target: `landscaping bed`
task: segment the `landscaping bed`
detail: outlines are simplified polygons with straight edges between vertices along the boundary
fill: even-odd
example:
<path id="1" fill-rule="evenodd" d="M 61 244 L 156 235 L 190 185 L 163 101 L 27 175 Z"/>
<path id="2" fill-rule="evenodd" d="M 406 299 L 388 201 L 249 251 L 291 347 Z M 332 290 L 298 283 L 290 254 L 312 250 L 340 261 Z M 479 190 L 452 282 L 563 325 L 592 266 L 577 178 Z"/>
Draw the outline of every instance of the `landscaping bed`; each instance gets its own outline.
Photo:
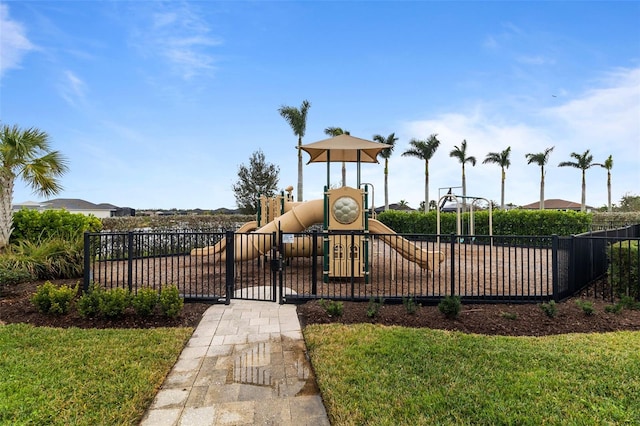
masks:
<path id="1" fill-rule="evenodd" d="M 534 336 L 569 333 L 588 333 L 627 330 L 640 330 L 640 310 L 623 309 L 618 313 L 609 313 L 604 310 L 613 304 L 596 298 L 576 297 L 557 304 L 557 315 L 550 318 L 538 304 L 475 304 L 463 305 L 458 318 L 446 318 L 436 306 L 419 306 L 412 315 L 403 304 L 383 304 L 375 315 L 368 314 L 369 304 L 365 302 L 343 302 L 343 315 L 329 315 L 324 307 L 316 300 L 298 306 L 298 314 L 302 325 L 336 322 L 348 324 L 361 323 L 375 323 L 386 325 L 454 330 L 470 333 L 494 335 L 527 335 Z M 0 323 L 28 323 L 38 326 L 92 328 L 144 328 L 167 327 L 196 327 L 205 311 L 210 305 L 205 303 L 186 303 L 181 313 L 175 318 L 158 315 L 142 317 L 129 311 L 121 318 L 112 319 L 102 318 L 83 318 L 73 309 L 69 314 L 57 316 L 40 314 L 28 300 L 42 282 L 31 282 L 3 288 L 0 303 Z M 587 315 L 582 307 L 577 304 L 576 300 L 591 302 L 594 311 L 593 315 Z M 53 280 L 56 285 L 64 284 L 75 285 L 79 280 Z"/>

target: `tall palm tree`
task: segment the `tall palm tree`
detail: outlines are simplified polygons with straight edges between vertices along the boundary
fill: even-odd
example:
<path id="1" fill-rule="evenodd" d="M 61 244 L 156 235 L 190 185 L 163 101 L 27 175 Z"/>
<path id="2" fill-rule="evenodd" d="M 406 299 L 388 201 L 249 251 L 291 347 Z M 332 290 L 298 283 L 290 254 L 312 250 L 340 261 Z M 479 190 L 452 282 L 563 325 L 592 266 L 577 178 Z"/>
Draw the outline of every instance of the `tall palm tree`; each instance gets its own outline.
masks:
<path id="1" fill-rule="evenodd" d="M 67 160 L 57 151 L 51 151 L 48 134 L 36 128 L 31 128 L 24 130 L 15 125 L 13 126 L 3 125 L 0 131 L 0 250 L 6 247 L 13 229 L 13 219 L 12 206 L 14 185 L 16 178 L 20 178 L 30 186 L 35 192 L 44 196 L 54 195 L 62 189 L 57 179 L 67 171 Z"/>
<path id="2" fill-rule="evenodd" d="M 607 180 L 608 200 L 607 208 L 608 212 L 612 212 L 611 193 L 611 170 L 613 166 L 613 162 L 612 155 L 609 156 L 604 163 L 595 163 L 592 165 L 599 165 L 607 170 Z"/>
<path id="3" fill-rule="evenodd" d="M 388 161 L 394 150 L 395 144 L 398 139 L 395 135 L 395 133 L 391 133 L 390 135 L 385 138 L 381 135 L 377 134 L 373 136 L 373 140 L 380 143 L 391 145 L 391 147 L 383 149 L 380 153 L 380 156 L 385 159 L 384 168 L 384 184 L 385 206 L 385 211 L 389 209 L 388 186 Z"/>
<path id="4" fill-rule="evenodd" d="M 303 201 L 303 173 L 302 150 L 301 151 L 302 139 L 306 132 L 307 112 L 311 105 L 308 100 L 304 100 L 299 109 L 291 106 L 281 106 L 278 110 L 279 114 L 285 119 L 292 129 L 294 133 L 298 138 L 297 151 L 298 149 L 298 172 L 297 195 L 297 201 Z"/>
<path id="5" fill-rule="evenodd" d="M 544 180 L 545 176 L 544 167 L 547 163 L 549 158 L 550 153 L 553 151 L 554 147 L 551 147 L 540 153 L 529 153 L 525 154 L 529 164 L 534 163 L 538 164 L 541 168 L 540 196 L 540 210 L 544 210 Z"/>
<path id="6" fill-rule="evenodd" d="M 324 129 L 324 133 L 329 136 L 333 137 L 338 136 L 343 134 L 350 135 L 350 132 L 339 127 L 328 127 Z M 342 165 L 342 187 L 346 187 L 346 164 L 343 160 Z"/>
<path id="7" fill-rule="evenodd" d="M 437 134 L 431 134 L 427 140 L 421 140 L 413 139 L 409 142 L 410 148 L 403 153 L 402 156 L 406 156 L 418 158 L 425 161 L 425 196 L 424 211 L 427 212 L 429 208 L 429 160 L 432 158 L 440 144 L 440 142 L 437 138 Z"/>
<path id="8" fill-rule="evenodd" d="M 593 155 L 590 154 L 590 150 L 586 150 L 583 154 L 580 154 L 573 152 L 569 155 L 577 161 L 566 161 L 559 163 L 558 167 L 572 167 L 577 168 L 581 170 L 582 178 L 581 210 L 581 212 L 586 212 L 586 170 L 593 166 L 592 162 L 593 160 Z"/>
<path id="9" fill-rule="evenodd" d="M 491 163 L 498 164 L 501 168 L 501 209 L 504 210 L 505 206 L 505 202 L 504 198 L 505 192 L 505 184 L 506 174 L 505 169 L 509 168 L 510 164 L 510 155 L 511 147 L 509 147 L 501 152 L 492 152 L 488 153 L 486 157 L 483 161 L 483 164 Z"/>
<path id="10" fill-rule="evenodd" d="M 476 165 L 476 158 L 473 156 L 466 157 L 467 144 L 467 140 L 463 140 L 460 147 L 454 145 L 454 149 L 450 151 L 450 156 L 458 159 L 462 166 L 462 178 L 463 200 L 463 210 L 467 209 L 466 208 L 466 184 L 465 165 L 467 162 L 474 166 Z"/>

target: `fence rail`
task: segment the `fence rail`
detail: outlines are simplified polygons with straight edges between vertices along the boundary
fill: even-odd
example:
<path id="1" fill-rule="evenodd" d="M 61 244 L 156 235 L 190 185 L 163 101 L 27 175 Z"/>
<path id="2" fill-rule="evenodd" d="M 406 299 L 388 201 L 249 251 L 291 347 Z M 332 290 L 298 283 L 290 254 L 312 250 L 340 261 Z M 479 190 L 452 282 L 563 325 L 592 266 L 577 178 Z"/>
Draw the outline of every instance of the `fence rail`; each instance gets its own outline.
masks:
<path id="1" fill-rule="evenodd" d="M 318 298 L 342 300 L 367 300 L 371 298 L 383 298 L 390 301 L 412 298 L 423 303 L 436 303 L 447 295 L 459 295 L 464 302 L 511 303 L 561 300 L 589 288 L 596 296 L 611 299 L 623 292 L 636 298 L 640 297 L 638 245 L 640 224 L 614 232 L 592 233 L 569 237 L 547 236 L 492 236 L 397 234 L 370 234 L 366 232 L 349 232 L 334 234 L 332 238 L 344 239 L 344 246 L 360 237 L 363 241 L 360 254 L 347 253 L 351 260 L 338 266 L 346 269 L 333 276 L 323 252 L 328 249 L 328 235 L 321 232 L 278 234 L 245 233 L 139 232 L 85 234 L 85 290 L 92 281 L 107 288 L 124 287 L 134 292 L 143 287 L 160 289 L 167 285 L 177 285 L 186 300 L 228 301 L 232 298 L 275 300 L 278 293 L 282 302 L 295 302 Z M 627 268 L 611 263 L 611 255 L 616 256 Z M 439 253 L 443 254 L 444 260 L 439 263 Z M 191 254 L 192 249 L 199 249 L 196 255 Z"/>

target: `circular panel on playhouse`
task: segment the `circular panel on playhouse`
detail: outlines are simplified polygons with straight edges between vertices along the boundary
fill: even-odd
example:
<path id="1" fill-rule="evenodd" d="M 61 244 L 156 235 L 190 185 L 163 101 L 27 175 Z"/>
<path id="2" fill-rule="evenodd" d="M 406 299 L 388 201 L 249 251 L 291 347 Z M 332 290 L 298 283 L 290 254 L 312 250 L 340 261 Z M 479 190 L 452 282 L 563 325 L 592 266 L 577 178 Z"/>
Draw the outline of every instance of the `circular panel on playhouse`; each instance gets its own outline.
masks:
<path id="1" fill-rule="evenodd" d="M 354 222 L 359 218 L 360 212 L 360 207 L 357 201 L 353 198 L 349 196 L 342 196 L 333 203 L 332 210 L 332 214 L 335 220 L 341 224 L 345 225 L 350 224 Z"/>

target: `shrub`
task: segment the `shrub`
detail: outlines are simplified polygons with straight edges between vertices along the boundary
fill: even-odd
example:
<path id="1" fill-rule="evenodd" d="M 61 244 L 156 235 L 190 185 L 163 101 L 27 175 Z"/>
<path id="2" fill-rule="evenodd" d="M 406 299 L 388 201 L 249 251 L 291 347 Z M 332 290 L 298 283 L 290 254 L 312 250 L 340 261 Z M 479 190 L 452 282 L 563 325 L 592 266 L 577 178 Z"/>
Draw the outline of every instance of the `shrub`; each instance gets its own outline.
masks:
<path id="1" fill-rule="evenodd" d="M 517 319 L 517 315 L 516 313 L 506 312 L 501 312 L 501 317 L 511 320 L 515 320 Z"/>
<path id="2" fill-rule="evenodd" d="M 595 309 L 593 305 L 593 302 L 584 300 L 577 299 L 579 300 L 576 300 L 576 304 L 580 307 L 587 316 L 591 316 L 595 313 Z"/>
<path id="3" fill-rule="evenodd" d="M 544 313 L 550 318 L 554 318 L 557 314 L 557 306 L 554 300 L 552 300 L 547 303 L 544 303 L 540 304 L 540 306 Z"/>
<path id="4" fill-rule="evenodd" d="M 461 300 L 459 296 L 447 296 L 439 302 L 438 307 L 439 311 L 443 314 L 448 318 L 457 318 L 461 310 Z"/>
<path id="5" fill-rule="evenodd" d="M 83 276 L 83 242 L 82 238 L 71 240 L 60 238 L 50 238 L 39 242 L 23 241 L 9 246 L 1 259 L 4 268 L 26 271 L 33 277 L 37 279 L 76 278 Z"/>
<path id="6" fill-rule="evenodd" d="M 615 293 L 619 296 L 628 296 L 638 300 L 640 297 L 639 274 L 640 265 L 639 264 L 638 241 L 632 240 L 626 240 L 610 245 L 608 249 L 608 256 L 610 262 L 608 272 L 609 280 L 613 287 Z"/>
<path id="7" fill-rule="evenodd" d="M 16 269 L 8 267 L 4 265 L 0 265 L 0 285 L 5 286 L 15 285 L 21 283 L 31 281 L 34 279 L 33 275 L 28 271 L 24 269 Z"/>
<path id="8" fill-rule="evenodd" d="M 73 213 L 63 210 L 45 210 L 41 212 L 36 210 L 26 209 L 22 209 L 14 213 L 13 218 L 13 223 L 14 229 L 11 236 L 11 243 L 27 241 L 33 243 L 38 243 L 42 240 L 46 240 L 50 238 L 60 238 L 70 240 L 74 240 L 81 237 L 85 231 L 94 232 L 99 232 L 102 228 L 102 224 L 100 220 L 94 216 L 88 216 L 78 213 Z"/>
<path id="9" fill-rule="evenodd" d="M 405 298 L 403 297 L 402 301 L 407 313 L 412 315 L 416 313 L 418 309 L 421 305 L 420 304 L 416 304 L 416 302 L 414 298 L 410 296 L 411 297 Z"/>
<path id="10" fill-rule="evenodd" d="M 344 304 L 339 301 L 335 301 L 320 299 L 319 304 L 323 307 L 330 317 L 336 316 L 340 316 L 343 314 Z"/>
<path id="11" fill-rule="evenodd" d="M 45 314 L 50 314 L 59 315 L 68 313 L 71 303 L 78 291 L 78 284 L 74 288 L 64 285 L 57 287 L 48 281 L 42 285 L 38 286 L 36 292 L 31 296 L 31 301 L 38 311 Z"/>
<path id="12" fill-rule="evenodd" d="M 627 296 L 622 296 L 620 299 L 619 304 L 625 309 L 636 310 L 640 310 L 640 302 L 637 302 L 633 297 Z"/>
<path id="13" fill-rule="evenodd" d="M 384 303 L 384 298 L 379 298 L 377 302 L 374 297 L 369 298 L 369 302 L 367 310 L 367 317 L 372 318 L 376 317 Z"/>
<path id="14" fill-rule="evenodd" d="M 81 317 L 92 317 L 100 313 L 100 300 L 101 294 L 104 290 L 98 285 L 92 282 L 89 287 L 88 291 L 83 294 L 76 302 L 76 308 Z"/>
<path id="15" fill-rule="evenodd" d="M 177 317 L 181 311 L 184 305 L 184 301 L 180 297 L 178 288 L 174 285 L 162 288 L 159 298 L 160 307 L 163 314 L 171 318 Z"/>
<path id="16" fill-rule="evenodd" d="M 159 297 L 158 293 L 155 289 L 149 288 L 141 288 L 132 298 L 132 306 L 135 311 L 138 315 L 144 316 L 148 316 L 153 312 L 155 308 L 158 303 Z"/>
<path id="17" fill-rule="evenodd" d="M 122 288 L 114 288 L 108 290 L 99 292 L 98 302 L 100 315 L 110 318 L 114 318 L 122 316 L 130 304 L 131 296 L 129 291 Z"/>
<path id="18" fill-rule="evenodd" d="M 617 304 L 608 305 L 604 307 L 605 312 L 610 313 L 618 314 L 622 311 L 623 307 L 624 306 L 620 303 L 615 303 Z"/>

